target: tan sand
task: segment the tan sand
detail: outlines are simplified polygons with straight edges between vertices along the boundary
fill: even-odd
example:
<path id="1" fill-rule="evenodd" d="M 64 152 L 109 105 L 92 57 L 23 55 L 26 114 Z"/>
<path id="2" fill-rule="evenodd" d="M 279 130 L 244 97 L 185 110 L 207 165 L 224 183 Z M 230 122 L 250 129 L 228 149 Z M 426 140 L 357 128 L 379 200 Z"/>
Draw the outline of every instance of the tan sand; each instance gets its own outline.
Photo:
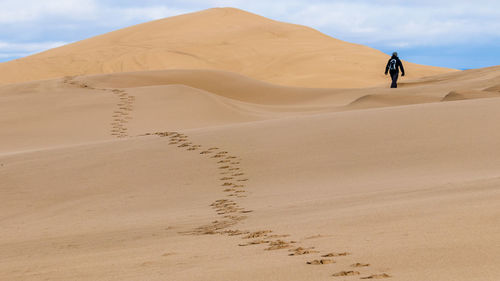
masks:
<path id="1" fill-rule="evenodd" d="M 318 89 L 307 83 L 321 80 L 318 75 L 304 84 L 310 88 L 269 84 L 273 78 L 258 80 L 227 69 L 176 69 L 68 77 L 0 86 L 0 261 L 0 280 L 173 280 L 177 281 L 282 280 L 366 280 L 497 281 L 500 274 L 500 212 L 498 206 L 500 198 L 500 130 L 500 66 L 404 80 L 399 89 L 388 89 L 387 84 L 358 89 Z M 293 74 L 289 73 L 278 79 L 292 81 Z M 210 10 L 200 14 L 220 13 L 225 10 Z M 360 81 L 361 76 L 348 78 Z"/>
<path id="2" fill-rule="evenodd" d="M 134 26 L 71 44 L 28 57 L 0 64 L 0 84 L 61 77 L 69 75 L 80 75 L 166 69 L 214 69 L 234 72 L 263 81 L 292 86 L 313 87 L 344 87 L 357 88 L 381 84 L 386 80 L 383 73 L 388 56 L 376 50 L 360 45 L 340 41 L 307 27 L 274 21 L 257 15 L 233 8 L 219 8 L 164 19 Z M 453 70 L 405 63 L 409 78 L 414 78 L 449 72 Z"/>
<path id="3" fill-rule="evenodd" d="M 2 249 L 0 275 L 7 280 L 135 280 L 143 278 L 152 280 L 324 280 L 339 272 L 353 271 L 351 265 L 370 264 L 356 268 L 354 278 L 392 276 L 398 280 L 494 280 L 498 274 L 499 250 L 498 221 L 498 134 L 499 102 L 496 91 L 498 67 L 412 82 L 395 91 L 389 89 L 339 90 L 296 89 L 267 84 L 226 72 L 200 71 L 173 71 L 70 78 L 5 86 L 0 89 L 0 98 L 3 105 L 1 147 Z M 147 135 L 140 135 L 169 130 L 182 130 L 187 137 Z M 348 254 L 333 258 L 334 264 L 321 264 L 321 256 L 332 252 Z M 267 231 L 250 239 L 243 239 L 246 232 Z M 300 248 L 305 255 L 288 256 L 290 250 Z M 459 94 L 469 100 L 446 102 Z M 316 267 L 305 263 L 319 261 Z M 360 107 L 375 109 L 353 110 Z"/>

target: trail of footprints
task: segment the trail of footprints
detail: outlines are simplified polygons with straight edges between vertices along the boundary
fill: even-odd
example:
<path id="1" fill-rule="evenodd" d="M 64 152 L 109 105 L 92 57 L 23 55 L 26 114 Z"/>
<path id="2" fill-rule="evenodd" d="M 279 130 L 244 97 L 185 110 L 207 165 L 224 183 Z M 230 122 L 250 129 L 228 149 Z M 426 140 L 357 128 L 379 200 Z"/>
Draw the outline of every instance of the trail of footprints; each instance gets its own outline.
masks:
<path id="1" fill-rule="evenodd" d="M 74 77 L 68 76 L 63 79 L 63 83 L 74 86 L 86 89 L 103 91 L 111 93 L 117 97 L 119 101 L 117 104 L 116 108 L 113 112 L 110 133 L 113 136 L 120 138 L 129 137 L 128 131 L 127 124 L 132 118 L 131 113 L 133 109 L 133 105 L 135 100 L 135 96 L 129 95 L 126 91 L 119 89 L 96 88 L 87 84 L 86 83 L 74 80 Z"/>
<path id="2" fill-rule="evenodd" d="M 186 135 L 174 132 L 146 133 L 142 136 L 154 135 L 169 138 L 169 144 L 210 158 L 218 165 L 220 186 L 221 191 L 226 194 L 225 198 L 219 199 L 209 205 L 217 213 L 218 219 L 185 233 L 192 235 L 215 235 L 240 236 L 243 241 L 237 245 L 243 247 L 257 245 L 264 245 L 264 251 L 286 250 L 288 256 L 321 255 L 318 259 L 307 261 L 307 264 L 316 266 L 336 263 L 336 259 L 351 255 L 346 252 L 321 254 L 315 247 L 302 247 L 299 242 L 287 239 L 290 235 L 286 234 L 277 234 L 270 230 L 260 230 L 254 231 L 231 229 L 246 218 L 251 211 L 240 206 L 236 200 L 247 197 L 246 186 L 249 180 L 241 166 L 241 159 L 215 147 L 203 149 L 201 145 L 193 144 Z M 95 88 L 83 82 L 76 81 L 73 77 L 64 77 L 63 82 L 70 85 L 83 88 L 111 92 L 119 99 L 116 109 L 113 113 L 110 134 L 118 138 L 129 137 L 127 126 L 130 119 L 135 97 L 120 89 Z M 332 277 L 349 277 L 362 275 L 359 270 L 369 267 L 371 264 L 355 263 L 348 269 L 333 274 Z M 363 276 L 359 279 L 377 279 L 390 278 L 390 274 L 382 273 Z"/>
<path id="3" fill-rule="evenodd" d="M 298 241 L 287 239 L 291 236 L 287 234 L 277 234 L 270 230 L 262 230 L 254 231 L 233 229 L 238 223 L 246 219 L 248 214 L 253 212 L 240 206 L 237 200 L 247 197 L 247 192 L 245 189 L 249 180 L 241 166 L 241 158 L 232 155 L 228 152 L 215 147 L 205 149 L 200 145 L 193 144 L 186 135 L 175 132 L 159 132 L 152 134 L 145 134 L 169 138 L 169 145 L 173 145 L 199 154 L 213 160 L 218 165 L 220 188 L 222 192 L 226 194 L 225 198 L 219 199 L 209 205 L 215 212 L 218 218 L 210 223 L 196 228 L 183 234 L 196 235 L 215 235 L 240 236 L 243 241 L 237 245 L 243 247 L 257 245 L 264 245 L 264 251 L 286 250 L 288 256 L 319 255 L 318 259 L 305 262 L 310 265 L 324 265 L 336 263 L 336 259 L 351 255 L 347 252 L 331 253 L 320 255 L 320 251 L 316 250 L 315 247 L 302 247 Z M 391 278 L 389 274 L 385 273 L 362 276 L 360 271 L 370 266 L 370 264 L 362 263 L 353 263 L 348 269 L 332 274 L 333 277 L 360 277 L 360 279 L 376 279 Z"/>
<path id="4" fill-rule="evenodd" d="M 133 104 L 135 100 L 135 97 L 130 95 L 123 90 L 117 89 L 112 89 L 111 92 L 120 99 L 117 105 L 117 109 L 113 112 L 113 121 L 111 124 L 111 135 L 115 136 L 119 138 L 127 137 L 128 133 L 127 124 L 132 118 L 130 115 L 133 109 Z"/>

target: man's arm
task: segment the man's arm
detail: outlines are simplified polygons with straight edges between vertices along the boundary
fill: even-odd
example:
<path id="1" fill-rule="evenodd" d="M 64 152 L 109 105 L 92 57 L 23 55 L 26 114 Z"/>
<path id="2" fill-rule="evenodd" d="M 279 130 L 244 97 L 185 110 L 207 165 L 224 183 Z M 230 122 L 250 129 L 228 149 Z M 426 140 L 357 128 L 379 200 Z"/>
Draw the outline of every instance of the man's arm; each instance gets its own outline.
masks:
<path id="1" fill-rule="evenodd" d="M 389 74 L 388 73 L 390 61 L 390 59 L 387 63 L 385 70 L 385 75 Z"/>
<path id="2" fill-rule="evenodd" d="M 402 63 L 401 60 L 398 60 L 399 64 L 402 74 L 402 76 L 405 76 L 405 71 Z"/>

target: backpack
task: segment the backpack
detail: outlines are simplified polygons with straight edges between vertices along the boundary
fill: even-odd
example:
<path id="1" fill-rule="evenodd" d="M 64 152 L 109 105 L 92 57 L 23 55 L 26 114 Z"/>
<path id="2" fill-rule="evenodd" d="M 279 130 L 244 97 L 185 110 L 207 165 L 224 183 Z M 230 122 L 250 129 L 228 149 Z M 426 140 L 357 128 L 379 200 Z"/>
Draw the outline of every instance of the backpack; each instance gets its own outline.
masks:
<path id="1" fill-rule="evenodd" d="M 397 60 L 393 58 L 393 60 L 392 58 L 389 62 L 389 69 L 392 70 L 396 70 L 397 68 Z"/>

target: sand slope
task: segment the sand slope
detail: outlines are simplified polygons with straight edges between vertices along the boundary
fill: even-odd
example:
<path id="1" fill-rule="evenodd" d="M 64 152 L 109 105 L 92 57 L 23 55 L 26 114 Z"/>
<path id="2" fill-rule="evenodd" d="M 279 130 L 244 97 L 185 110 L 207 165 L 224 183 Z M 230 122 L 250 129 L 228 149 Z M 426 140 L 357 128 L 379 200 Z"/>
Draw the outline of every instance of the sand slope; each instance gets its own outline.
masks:
<path id="1" fill-rule="evenodd" d="M 2 126 L 0 152 L 27 150 L 99 141 L 118 136 L 136 135 L 168 128 L 172 130 L 218 126 L 239 123 L 358 109 L 450 101 L 463 99 L 494 98 L 500 95 L 496 88 L 500 81 L 497 77 L 498 67 L 466 71 L 410 81 L 397 90 L 384 88 L 348 89 L 321 89 L 285 87 L 258 81 L 233 73 L 209 70 L 176 70 L 141 72 L 63 78 L 54 80 L 14 84 L 0 87 L 0 100 L 3 109 L 0 118 Z"/>
<path id="2" fill-rule="evenodd" d="M 166 138 L 149 136 L 48 150 L 1 156 L 2 232 L 1 276 L 9 280 L 136 280 L 142 278 L 153 280 L 325 280 L 334 273 L 353 270 L 361 273 L 356 278 L 387 274 L 399 280 L 494 280 L 498 274 L 498 199 L 498 135 L 495 130 L 500 104 L 497 100 L 477 100 L 347 112 L 186 131 L 187 137 L 172 135 Z M 332 252 L 349 254 L 334 258 L 335 264 L 309 265 L 305 263 Z M 291 249 L 314 247 L 309 255 L 289 256 Z M 221 226 L 215 222 L 228 222 L 233 226 L 220 229 L 232 233 L 209 235 Z M 256 239 L 243 239 L 246 230 Z M 259 241 L 281 241 L 274 246 Z M 350 266 L 357 263 L 370 265 L 356 268 Z M 186 147 L 179 147 L 185 138 L 189 143 Z M 244 246 L 253 241 L 263 245 Z M 244 233 L 237 236 L 227 236 L 237 231 Z M 239 187 L 226 186 L 226 181 Z"/>
<path id="3" fill-rule="evenodd" d="M 258 81 L 231 72 L 208 70 L 175 70 L 84 76 L 0 86 L 1 123 L 0 168 L 1 227 L 0 277 L 6 280 L 349 280 L 384 278 L 399 280 L 496 280 L 498 274 L 500 231 L 498 224 L 499 176 L 500 156 L 497 149 L 500 138 L 497 128 L 500 111 L 498 67 L 466 71 L 409 81 L 396 90 L 384 88 L 348 89 L 318 89 L 285 87 Z M 176 130 L 183 133 L 156 133 Z M 314 266 L 315 260 L 325 263 Z"/>
<path id="4" fill-rule="evenodd" d="M 208 69 L 223 70 L 239 73 L 263 81 L 292 86 L 313 87 L 352 87 L 357 88 L 385 83 L 383 72 L 388 56 L 376 50 L 360 45 L 344 42 L 330 37 L 308 27 L 279 22 L 240 10 L 231 8 L 218 8 L 159 20 L 127 28 L 71 44 L 28 57 L 0 64 L 0 84 L 61 77 L 69 75 L 79 75 L 167 69 Z M 409 79 L 453 71 L 448 69 L 405 63 Z"/>

